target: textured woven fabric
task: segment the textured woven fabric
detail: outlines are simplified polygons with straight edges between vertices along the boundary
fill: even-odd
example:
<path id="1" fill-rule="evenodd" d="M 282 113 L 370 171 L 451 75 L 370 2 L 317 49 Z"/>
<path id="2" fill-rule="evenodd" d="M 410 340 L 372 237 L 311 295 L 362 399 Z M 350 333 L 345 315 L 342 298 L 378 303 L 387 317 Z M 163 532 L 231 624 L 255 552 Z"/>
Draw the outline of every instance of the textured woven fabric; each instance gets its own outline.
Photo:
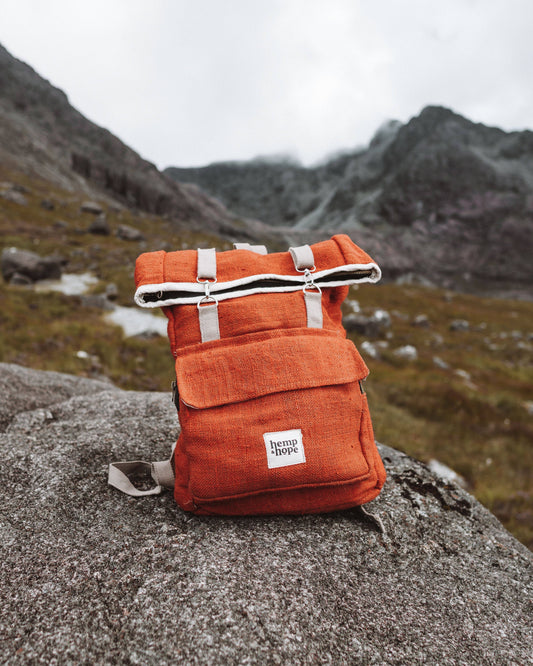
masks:
<path id="1" fill-rule="evenodd" d="M 322 288 L 323 328 L 308 328 L 304 291 L 252 294 L 218 302 L 220 339 L 202 342 L 197 304 L 174 305 L 163 308 L 169 320 L 168 331 L 176 368 L 181 433 L 174 454 L 176 500 L 183 509 L 204 514 L 253 514 L 322 512 L 366 503 L 379 493 L 386 475 L 375 445 L 367 402 L 360 383 L 369 372 L 353 343 L 345 338 L 340 307 L 348 292 L 347 286 Z M 136 286 L 187 282 L 196 285 L 198 258 L 195 251 L 147 253 L 137 259 Z M 290 252 L 262 255 L 238 249 L 216 254 L 217 282 L 234 280 L 243 275 L 291 275 L 297 272 Z M 349 265 L 367 265 L 373 261 L 346 236 L 337 237 L 311 246 L 317 271 Z"/>
<path id="2" fill-rule="evenodd" d="M 177 252 L 169 252 L 161 251 L 142 254 L 137 260 L 135 276 L 136 286 L 170 282 L 181 283 L 196 283 L 198 259 L 196 250 L 185 250 Z M 295 274 L 294 262 L 289 252 L 282 252 L 265 255 L 239 250 L 232 250 L 216 254 L 217 282 L 225 282 L 254 275 L 273 274 Z M 312 247 L 317 271 L 344 265 L 359 264 L 363 265 L 373 263 L 371 257 L 351 241 L 347 235 L 335 235 L 331 240 L 313 244 Z"/>

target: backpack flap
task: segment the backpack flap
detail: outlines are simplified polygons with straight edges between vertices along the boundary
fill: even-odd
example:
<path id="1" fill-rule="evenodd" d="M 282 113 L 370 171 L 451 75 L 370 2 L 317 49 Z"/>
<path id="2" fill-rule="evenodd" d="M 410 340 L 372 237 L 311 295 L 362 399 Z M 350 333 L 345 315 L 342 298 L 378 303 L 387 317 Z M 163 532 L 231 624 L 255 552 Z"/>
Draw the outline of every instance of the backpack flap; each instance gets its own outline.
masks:
<path id="1" fill-rule="evenodd" d="M 217 344 L 202 344 L 184 350 L 176 359 L 177 390 L 181 401 L 194 409 L 204 409 L 258 398 L 272 393 L 349 383 L 365 379 L 370 372 L 351 341 L 334 334 L 303 329 L 295 329 L 284 332 L 263 333 L 249 336 L 240 341 L 233 339 Z"/>
<path id="2" fill-rule="evenodd" d="M 337 334 L 321 330 L 297 329 L 292 331 L 263 333 L 232 341 L 201 344 L 183 351 L 176 359 L 177 380 L 180 397 L 179 415 L 182 430 L 177 446 L 177 460 L 187 459 L 187 465 L 180 468 L 175 497 L 182 506 L 206 513 L 247 512 L 246 505 L 253 499 L 253 513 L 302 512 L 310 510 L 310 495 L 322 507 L 338 507 L 342 497 L 347 505 L 361 503 L 376 495 L 382 484 L 382 475 L 376 471 L 371 442 L 357 436 L 366 428 L 366 402 L 359 383 L 369 372 L 352 342 Z"/>

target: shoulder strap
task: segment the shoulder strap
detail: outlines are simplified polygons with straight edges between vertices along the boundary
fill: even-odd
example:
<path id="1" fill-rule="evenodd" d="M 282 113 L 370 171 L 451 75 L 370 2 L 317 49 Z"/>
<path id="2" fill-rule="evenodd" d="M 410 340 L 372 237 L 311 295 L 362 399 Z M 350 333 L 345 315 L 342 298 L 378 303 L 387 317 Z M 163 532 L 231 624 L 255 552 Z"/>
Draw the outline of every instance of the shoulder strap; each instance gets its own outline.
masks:
<path id="1" fill-rule="evenodd" d="M 174 448 L 173 446 L 171 457 L 167 460 L 150 463 L 143 461 L 120 462 L 110 463 L 108 471 L 108 484 L 116 488 L 122 492 L 131 496 L 143 496 L 160 494 L 164 488 L 173 489 L 175 478 L 172 462 Z M 132 478 L 141 473 L 145 473 L 150 472 L 152 478 L 156 484 L 156 487 L 143 491 L 138 489 L 132 482 Z"/>

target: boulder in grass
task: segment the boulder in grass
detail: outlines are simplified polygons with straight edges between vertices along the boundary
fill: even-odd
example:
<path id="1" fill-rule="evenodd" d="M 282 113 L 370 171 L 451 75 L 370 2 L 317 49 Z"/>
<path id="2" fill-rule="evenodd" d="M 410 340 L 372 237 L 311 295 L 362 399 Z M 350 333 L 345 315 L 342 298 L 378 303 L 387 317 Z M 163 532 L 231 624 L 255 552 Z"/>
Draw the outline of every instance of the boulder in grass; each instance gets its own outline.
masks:
<path id="1" fill-rule="evenodd" d="M 103 209 L 98 203 L 91 201 L 86 201 L 81 204 L 80 209 L 81 213 L 87 213 L 95 215 L 100 215 L 104 213 Z"/>
<path id="2" fill-rule="evenodd" d="M 122 224 L 118 226 L 116 233 L 117 237 L 123 240 L 132 241 L 141 241 L 145 240 L 145 236 L 137 229 L 128 225 Z"/>
<path id="3" fill-rule="evenodd" d="M 455 332 L 459 331 L 460 332 L 465 332 L 470 330 L 470 323 L 466 320 L 460 319 L 456 319 L 451 322 L 449 326 L 449 330 Z"/>
<path id="4" fill-rule="evenodd" d="M 9 282 L 12 278 L 16 276 L 16 282 L 20 285 L 20 275 L 32 282 L 45 279 L 58 279 L 61 277 L 62 267 L 65 262 L 64 258 L 51 256 L 49 257 L 42 257 L 35 253 L 27 250 L 23 250 L 12 247 L 3 249 L 0 261 L 0 270 L 5 281 Z"/>
<path id="5" fill-rule="evenodd" d="M 6 191 L 0 192 L 0 196 L 7 201 L 23 206 L 28 206 L 28 199 L 20 192 L 15 189 L 11 189 Z"/>
<path id="6" fill-rule="evenodd" d="M 101 213 L 92 221 L 88 228 L 88 232 L 97 235 L 110 235 L 111 231 L 106 215 L 103 213 Z"/>
<path id="7" fill-rule="evenodd" d="M 418 358 L 418 352 L 416 348 L 412 345 L 404 345 L 394 350 L 393 353 L 396 357 L 408 361 L 416 361 Z"/>
<path id="8" fill-rule="evenodd" d="M 367 315 L 360 313 L 350 313 L 343 318 L 343 325 L 347 331 L 357 333 L 366 337 L 375 338 L 385 334 L 385 333 L 391 326 L 391 318 L 388 312 L 382 309 L 376 309 L 371 314 Z"/>

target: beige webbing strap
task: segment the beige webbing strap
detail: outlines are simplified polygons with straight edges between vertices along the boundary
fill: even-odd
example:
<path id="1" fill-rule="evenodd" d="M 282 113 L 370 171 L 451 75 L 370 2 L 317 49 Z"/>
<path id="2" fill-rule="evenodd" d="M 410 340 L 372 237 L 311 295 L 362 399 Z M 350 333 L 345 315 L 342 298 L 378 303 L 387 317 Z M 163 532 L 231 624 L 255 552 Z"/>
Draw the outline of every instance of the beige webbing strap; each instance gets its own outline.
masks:
<path id="1" fill-rule="evenodd" d="M 219 321 L 218 314 L 218 303 L 212 296 L 205 296 L 198 305 L 199 322 L 202 342 L 206 342 L 220 339 Z M 206 304 L 202 304 L 203 300 Z"/>
<path id="2" fill-rule="evenodd" d="M 295 267 L 297 271 L 302 272 L 306 269 L 311 271 L 315 270 L 314 257 L 312 249 L 309 245 L 305 245 L 301 246 L 288 248 L 294 262 Z"/>
<path id="3" fill-rule="evenodd" d="M 268 253 L 267 249 L 265 245 L 252 245 L 248 243 L 233 243 L 234 249 L 239 250 L 246 250 L 254 252 L 263 255 L 267 255 Z"/>
<path id="4" fill-rule="evenodd" d="M 172 457 L 168 460 L 151 462 L 151 473 L 157 484 L 165 488 L 174 489 L 175 479 L 174 469 L 172 463 L 172 459 L 174 450 L 173 446 Z"/>
<path id="5" fill-rule="evenodd" d="M 122 492 L 131 496 L 144 496 L 160 494 L 163 488 L 173 489 L 175 476 L 171 460 L 161 461 L 151 463 L 140 461 L 122 462 L 110 463 L 108 471 L 108 484 L 116 488 Z M 146 474 L 148 471 L 156 484 L 156 487 L 146 490 L 140 490 L 132 483 L 131 479 L 141 473 Z"/>
<path id="6" fill-rule="evenodd" d="M 320 291 L 310 291 L 304 290 L 304 294 L 307 316 L 307 327 L 312 328 L 323 328 L 322 295 Z"/>
<path id="7" fill-rule="evenodd" d="M 202 342 L 205 342 L 220 339 L 220 335 L 218 315 L 218 303 L 215 297 L 210 294 L 210 287 L 216 280 L 216 253 L 214 249 L 198 249 L 197 281 L 204 285 L 205 295 L 197 304 L 199 317 L 199 323 Z"/>
<path id="8" fill-rule="evenodd" d="M 314 283 L 312 273 L 316 269 L 313 252 L 309 245 L 288 248 L 294 262 L 295 268 L 298 272 L 303 272 L 305 282 L 303 290 L 307 316 L 307 327 L 312 328 L 323 328 L 322 294 L 320 288 Z"/>
<path id="9" fill-rule="evenodd" d="M 208 280 L 216 280 L 216 252 L 214 248 L 204 249 L 201 248 L 197 250 L 198 257 L 197 272 L 197 277 L 199 281 Z"/>

